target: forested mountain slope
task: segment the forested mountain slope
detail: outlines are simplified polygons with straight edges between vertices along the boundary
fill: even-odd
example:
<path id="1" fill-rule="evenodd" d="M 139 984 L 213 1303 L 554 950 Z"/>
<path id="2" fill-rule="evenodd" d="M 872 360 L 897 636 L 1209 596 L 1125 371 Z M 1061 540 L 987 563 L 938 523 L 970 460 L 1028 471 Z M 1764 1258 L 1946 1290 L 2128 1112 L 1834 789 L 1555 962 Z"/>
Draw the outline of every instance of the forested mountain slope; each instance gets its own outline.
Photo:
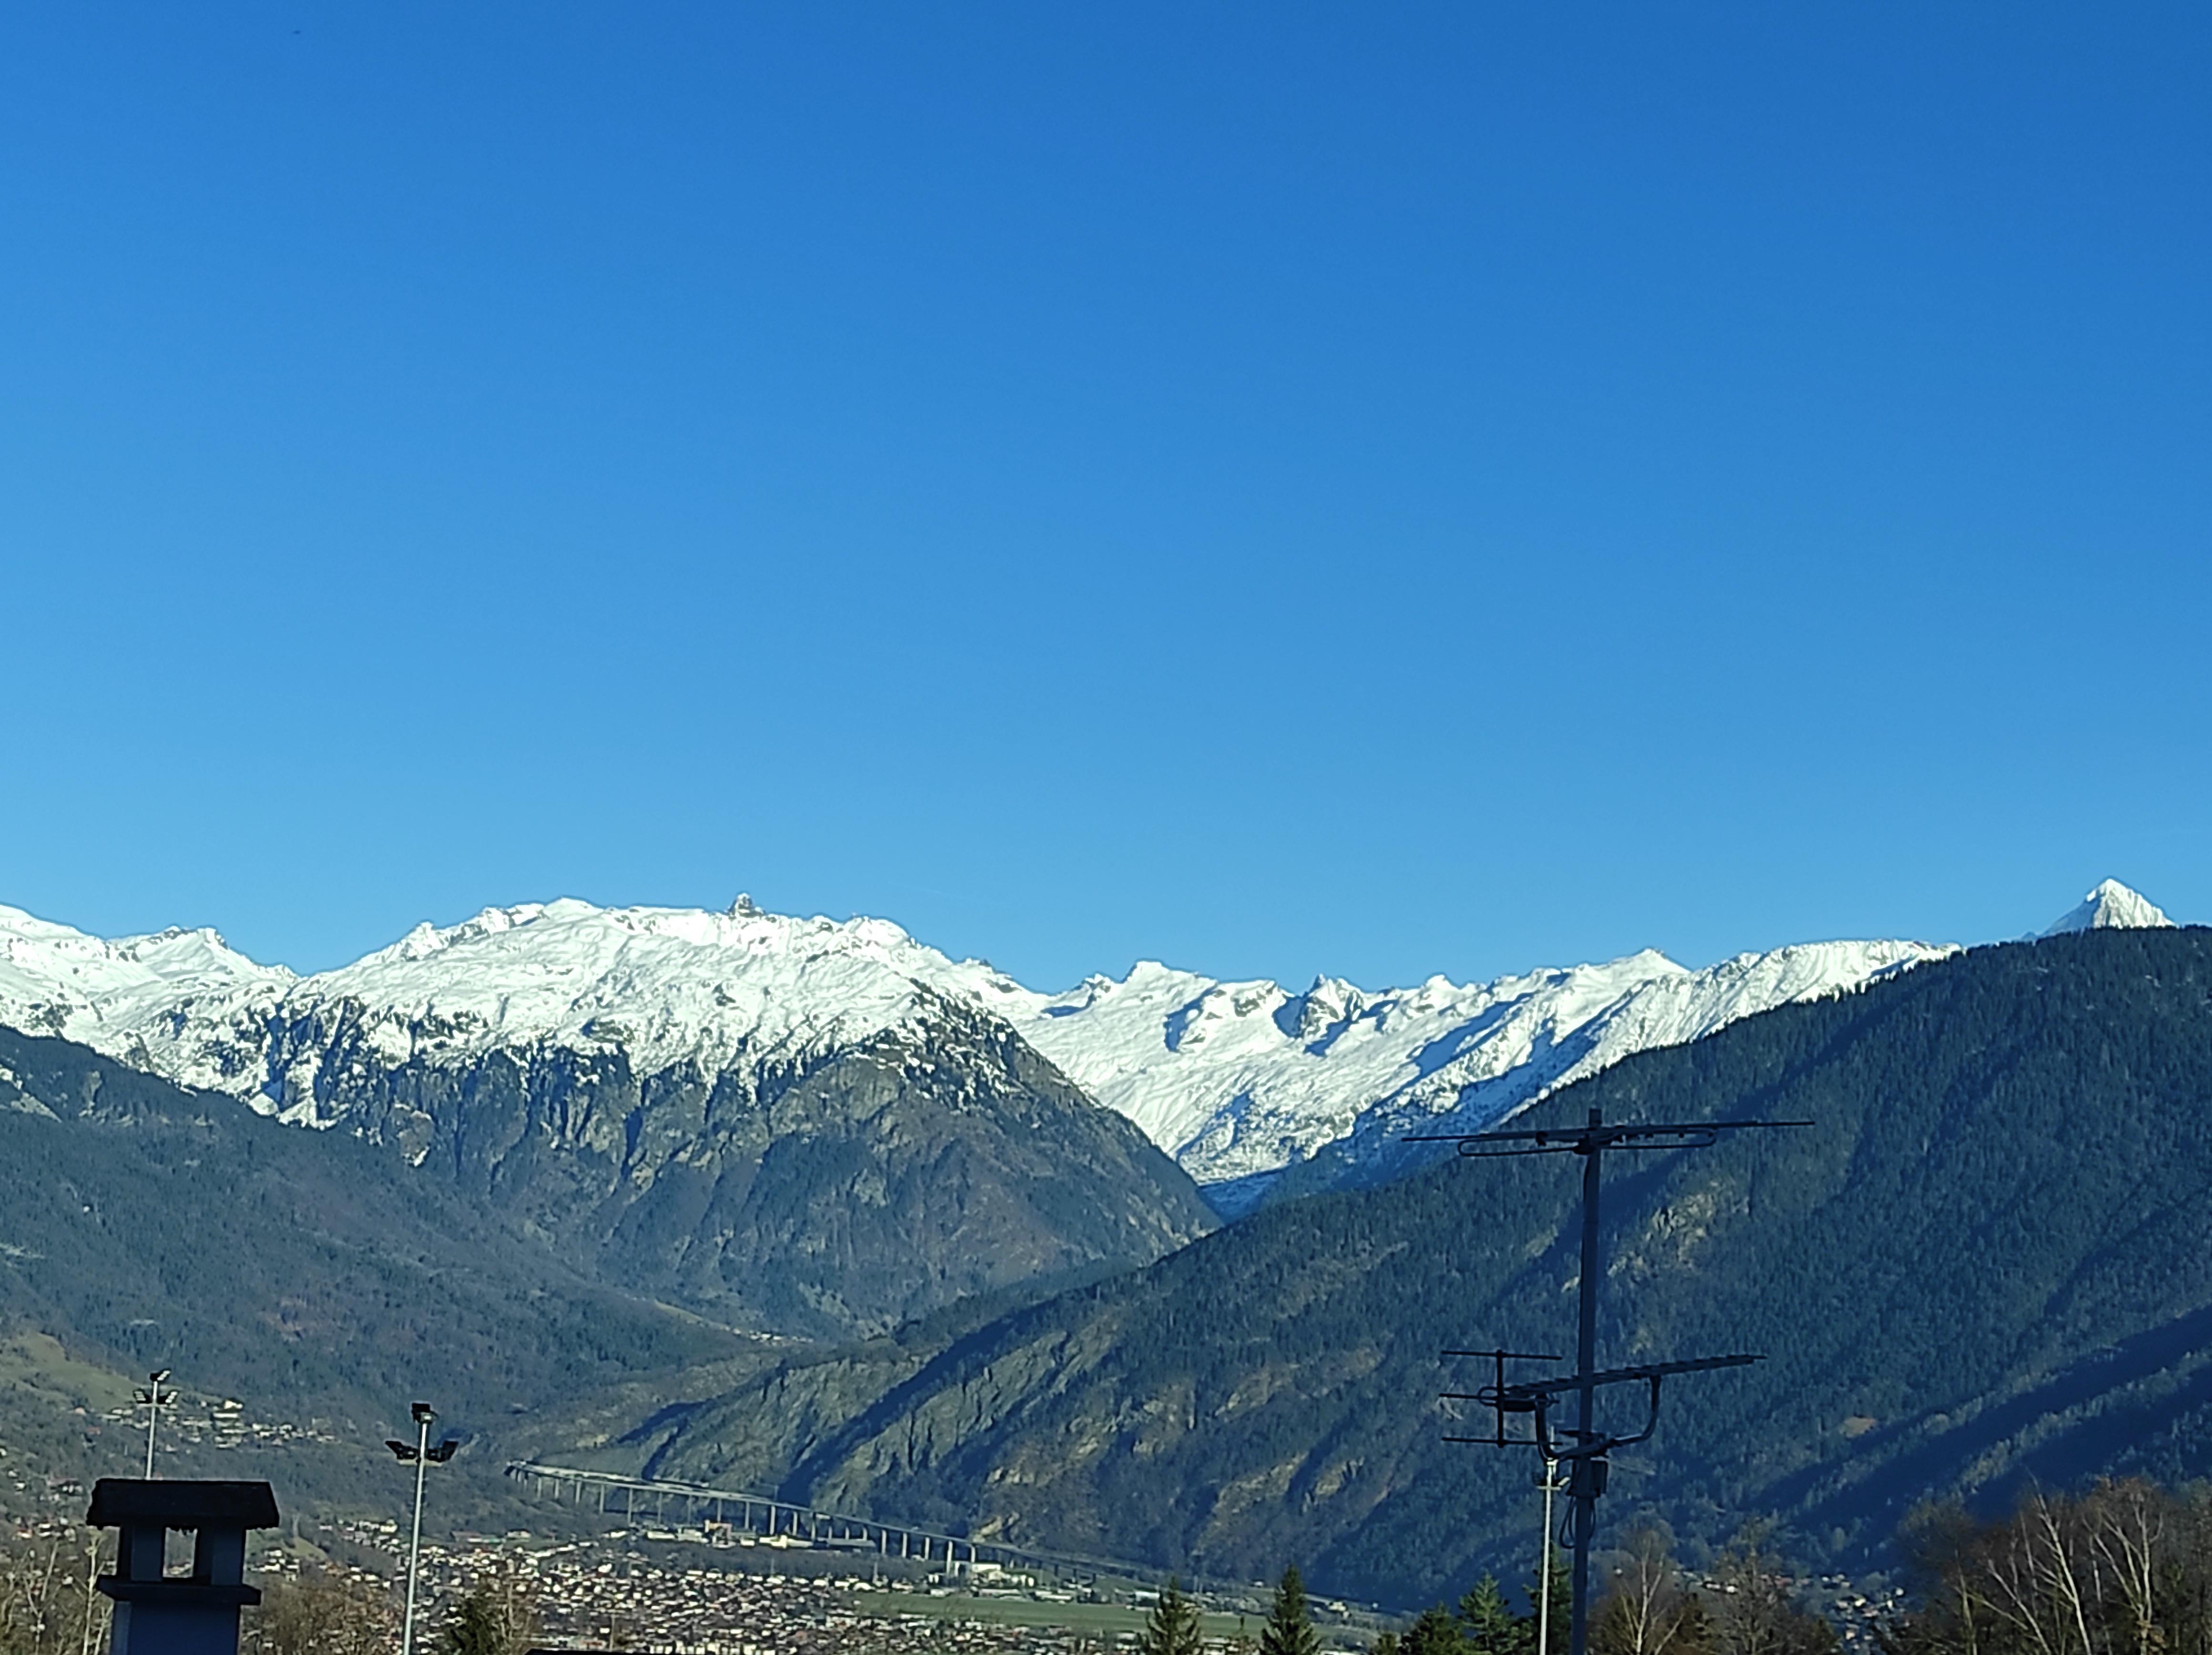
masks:
<path id="1" fill-rule="evenodd" d="M 350 1419 L 363 1428 L 403 1420 L 410 1398 L 433 1396 L 455 1422 L 471 1430 L 630 1374 L 670 1370 L 741 1349 L 745 1343 L 681 1313 L 597 1286 L 531 1239 L 374 1147 L 342 1136 L 305 1134 L 261 1118 L 228 1096 L 180 1088 L 68 1043 L 0 1029 L 0 1336 L 33 1330 L 58 1337 L 73 1352 L 127 1372 L 167 1367 L 194 1390 L 246 1398 L 263 1417 Z"/>
<path id="2" fill-rule="evenodd" d="M 2212 1468 L 2212 931 L 2095 931 L 1974 951 L 1833 999 L 1767 1011 L 1689 1046 L 1644 1053 L 1561 1093 L 1525 1118 L 1810 1117 L 1807 1131 L 1753 1134 L 1621 1167 L 1608 1186 L 1602 1360 L 1624 1362 L 1750 1349 L 1769 1361 L 1671 1385 L 1657 1438 L 1619 1463 L 1604 1519 L 1615 1526 L 1646 1506 L 1707 1542 L 1767 1513 L 1807 1561 L 1863 1559 L 1919 1495 L 2140 1466 L 2170 1477 Z M 878 1346 L 848 1364 L 797 1363 L 724 1399 L 667 1413 L 631 1439 L 659 1472 L 779 1481 L 787 1494 L 1254 1579 L 1297 1558 L 1326 1589 L 1411 1604 L 1458 1588 L 1480 1565 L 1519 1574 L 1535 1530 L 1530 1456 L 1446 1446 L 1439 1391 L 1464 1376 L 1437 1358 L 1445 1345 L 1570 1348 L 1577 1162 L 1549 1158 L 1445 1164 L 1380 1189 L 1283 1203 L 1135 1273 L 1024 1310 L 931 1349 Z M 805 1426 L 775 1435 L 761 1416 L 778 1398 Z"/>

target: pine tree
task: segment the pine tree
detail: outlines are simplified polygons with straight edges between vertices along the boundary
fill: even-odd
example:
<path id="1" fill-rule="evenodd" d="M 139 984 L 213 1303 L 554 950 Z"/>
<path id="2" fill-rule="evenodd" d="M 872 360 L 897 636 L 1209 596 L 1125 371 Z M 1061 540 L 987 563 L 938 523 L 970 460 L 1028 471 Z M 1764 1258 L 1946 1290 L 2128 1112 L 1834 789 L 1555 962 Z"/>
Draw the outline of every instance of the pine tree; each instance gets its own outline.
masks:
<path id="1" fill-rule="evenodd" d="M 1260 1655 L 1317 1655 L 1319 1639 L 1310 1622 L 1301 1573 L 1294 1564 L 1286 1567 L 1276 1589 L 1269 1617 L 1260 1636 Z"/>
<path id="2" fill-rule="evenodd" d="M 1525 1649 L 1534 1654 L 1537 1648 L 1540 1632 L 1548 1632 L 1548 1650 L 1553 1655 L 1569 1647 L 1572 1605 L 1571 1573 L 1565 1558 L 1556 1551 L 1551 1559 L 1548 1628 L 1540 1626 L 1540 1605 L 1539 1584 L 1533 1578 L 1525 1589 L 1531 1608 L 1525 1622 Z"/>
<path id="3" fill-rule="evenodd" d="M 1513 1613 L 1494 1576 L 1486 1575 L 1462 1599 L 1455 1612 L 1469 1655 L 1525 1655 L 1533 1646 L 1533 1625 Z"/>
<path id="4" fill-rule="evenodd" d="M 1453 1615 L 1440 1605 L 1423 1611 L 1400 1637 L 1400 1655 L 1468 1655 L 1466 1641 L 1460 1625 Z"/>
<path id="5" fill-rule="evenodd" d="M 1201 1642 L 1200 1622 L 1196 1609 L 1181 1591 L 1178 1581 L 1171 1576 L 1161 1592 L 1138 1640 L 1137 1655 L 1200 1655 Z"/>

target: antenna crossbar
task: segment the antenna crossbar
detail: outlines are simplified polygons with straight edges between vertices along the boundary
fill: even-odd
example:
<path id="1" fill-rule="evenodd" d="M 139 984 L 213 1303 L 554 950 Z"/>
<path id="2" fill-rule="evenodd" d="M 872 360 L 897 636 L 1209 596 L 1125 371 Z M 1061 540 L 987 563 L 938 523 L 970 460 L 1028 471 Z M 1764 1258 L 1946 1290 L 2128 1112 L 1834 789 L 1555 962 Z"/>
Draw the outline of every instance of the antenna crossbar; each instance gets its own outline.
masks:
<path id="1" fill-rule="evenodd" d="M 1480 1132 L 1410 1135 L 1403 1140 L 1411 1143 L 1454 1143 L 1463 1159 L 1559 1153 L 1589 1154 L 1610 1149 L 1657 1150 L 1709 1147 L 1725 1131 L 1809 1126 L 1812 1121 L 1749 1119 L 1674 1123 L 1589 1124 L 1578 1126 Z"/>
<path id="2" fill-rule="evenodd" d="M 1741 1367 L 1765 1360 L 1764 1355 L 1741 1354 L 1603 1370 L 1587 1375 L 1569 1375 L 1501 1386 L 1502 1397 L 1509 1403 L 1524 1397 L 1531 1401 L 1540 1395 L 1553 1397 L 1578 1390 L 1584 1383 L 1595 1386 L 1648 1380 L 1680 1374 Z M 1490 1401 L 1486 1394 L 1476 1393 L 1475 1400 Z"/>

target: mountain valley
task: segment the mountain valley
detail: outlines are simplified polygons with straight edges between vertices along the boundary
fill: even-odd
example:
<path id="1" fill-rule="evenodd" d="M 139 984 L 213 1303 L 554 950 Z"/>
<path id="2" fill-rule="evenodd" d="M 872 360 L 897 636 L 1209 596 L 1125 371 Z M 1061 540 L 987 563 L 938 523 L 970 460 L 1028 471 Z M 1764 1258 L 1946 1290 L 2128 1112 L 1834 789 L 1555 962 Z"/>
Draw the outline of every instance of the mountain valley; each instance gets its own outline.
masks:
<path id="1" fill-rule="evenodd" d="M 1516 1563 L 1531 1518 L 1523 1458 L 1443 1446 L 1446 1345 L 1559 1348 L 1571 1185 L 1551 1164 L 1396 1159 L 1385 1129 L 1575 1116 L 1807 1117 L 1813 1129 L 1621 1168 L 1608 1197 L 1607 1357 L 1638 1361 L 1745 1348 L 1766 1362 L 1670 1387 L 1660 1437 L 1620 1463 L 1607 1522 L 1662 1516 L 1695 1549 L 1765 1513 L 1797 1557 L 1863 1567 L 1921 1493 L 1998 1500 L 2022 1477 L 2212 1471 L 2212 1280 L 2203 1192 L 2212 1185 L 2212 937 L 2110 886 L 2035 941 L 1960 951 L 1879 944 L 1814 945 L 1691 973 L 1638 961 L 1491 985 L 1485 1004 L 1215 985 L 1143 967 L 1071 1016 L 1103 1050 L 1151 1051 L 1114 1024 L 1152 1019 L 1162 1065 L 1128 1068 L 1148 1088 L 1182 1063 L 1207 1087 L 1303 1033 L 1296 1062 L 1375 1076 L 1346 1054 L 1459 1017 L 1500 1088 L 1467 1104 L 1376 1100 L 1371 1155 L 1328 1137 L 1240 1222 L 1219 1228 L 1188 1175 L 1026 1035 L 1019 996 L 978 964 L 945 973 L 896 927 L 554 905 L 417 935 L 343 981 L 249 967 L 201 932 L 106 944 L 17 917 L 0 984 L 7 1019 L 49 1030 L 0 1036 L 0 1335 L 113 1372 L 172 1364 L 204 1388 L 370 1443 L 408 1395 L 434 1394 L 463 1430 L 483 1510 L 507 1456 L 710 1482 L 982 1537 L 1249 1579 L 1297 1557 L 1330 1591 L 1409 1605 Z M 342 1503 L 364 1451 L 331 1446 L 285 1463 L 316 1498 Z M 760 969 L 702 976 L 696 950 L 748 939 Z M 48 1409 L 39 1428 L 79 1458 L 99 1451 Z"/>

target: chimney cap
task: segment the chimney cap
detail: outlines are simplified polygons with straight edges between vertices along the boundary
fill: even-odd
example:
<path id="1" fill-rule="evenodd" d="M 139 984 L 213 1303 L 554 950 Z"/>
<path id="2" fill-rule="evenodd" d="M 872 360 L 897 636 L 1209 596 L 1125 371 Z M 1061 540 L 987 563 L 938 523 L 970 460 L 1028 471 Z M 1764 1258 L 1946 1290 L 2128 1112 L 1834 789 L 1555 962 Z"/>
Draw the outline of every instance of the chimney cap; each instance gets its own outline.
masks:
<path id="1" fill-rule="evenodd" d="M 95 1485 L 86 1522 L 94 1527 L 119 1527 L 157 1524 L 170 1529 L 232 1528 L 264 1529 L 277 1527 L 281 1521 L 271 1487 L 267 1482 L 241 1481 L 101 1478 Z"/>

